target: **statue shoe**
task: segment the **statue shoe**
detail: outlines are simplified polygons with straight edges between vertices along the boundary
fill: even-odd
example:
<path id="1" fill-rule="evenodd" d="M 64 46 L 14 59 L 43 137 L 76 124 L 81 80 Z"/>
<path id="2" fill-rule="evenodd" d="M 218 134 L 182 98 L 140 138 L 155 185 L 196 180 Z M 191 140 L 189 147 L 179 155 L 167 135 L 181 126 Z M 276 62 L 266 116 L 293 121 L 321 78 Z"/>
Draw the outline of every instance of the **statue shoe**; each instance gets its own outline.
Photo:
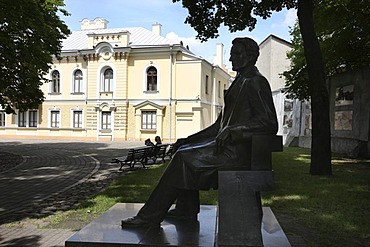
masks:
<path id="1" fill-rule="evenodd" d="M 125 219 L 124 218 L 121 222 L 121 227 L 124 228 L 145 228 L 152 227 L 154 226 L 159 227 L 159 224 L 140 218 L 136 216 Z"/>
<path id="2" fill-rule="evenodd" d="M 185 213 L 176 209 L 171 209 L 173 210 L 169 210 L 166 215 L 165 218 L 171 219 L 188 220 L 197 221 L 197 214 L 191 213 Z"/>

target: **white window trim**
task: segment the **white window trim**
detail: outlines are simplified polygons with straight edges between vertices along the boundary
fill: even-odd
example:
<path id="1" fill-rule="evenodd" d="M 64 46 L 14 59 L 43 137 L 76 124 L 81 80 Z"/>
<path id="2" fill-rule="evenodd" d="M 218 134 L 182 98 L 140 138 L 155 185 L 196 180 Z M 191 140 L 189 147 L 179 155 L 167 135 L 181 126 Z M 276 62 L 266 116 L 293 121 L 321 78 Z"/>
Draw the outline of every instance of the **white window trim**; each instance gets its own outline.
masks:
<path id="1" fill-rule="evenodd" d="M 5 110 L 0 110 L 0 114 L 4 116 L 3 117 L 4 125 L 0 125 L 0 127 L 6 127 L 6 123 L 7 123 L 6 119 L 7 119 L 6 115 L 7 115 L 5 112 Z"/>
<path id="2" fill-rule="evenodd" d="M 143 90 L 143 94 L 159 94 L 160 90 L 160 71 L 159 66 L 158 66 L 153 63 L 146 65 L 143 72 L 143 82 L 142 86 Z M 155 67 L 157 71 L 157 90 L 155 91 L 147 91 L 147 71 L 149 67 Z"/>
<path id="3" fill-rule="evenodd" d="M 109 133 L 113 132 L 114 126 L 114 112 L 112 111 L 101 111 L 99 115 L 100 115 L 100 121 L 99 123 L 100 127 L 99 125 L 100 132 L 111 132 Z M 110 114 L 110 129 L 103 129 L 103 123 L 102 125 L 103 119 L 103 113 L 105 112 L 109 112 Z"/>
<path id="4" fill-rule="evenodd" d="M 101 92 L 103 79 L 104 79 L 104 72 L 107 68 L 111 68 L 113 71 L 113 78 L 111 88 L 111 94 L 112 92 L 114 97 L 115 97 L 116 91 L 116 84 L 117 72 L 116 68 L 113 64 L 109 63 L 105 63 L 101 65 L 97 71 L 97 96 L 99 99 L 100 93 L 104 93 L 105 92 Z"/>
<path id="5" fill-rule="evenodd" d="M 39 110 L 37 109 L 29 109 L 27 112 L 27 123 L 28 127 L 32 128 L 36 128 L 39 127 Z M 37 125 L 35 126 L 29 126 L 30 121 L 29 118 L 29 112 L 32 111 L 36 111 L 36 115 Z"/>
<path id="6" fill-rule="evenodd" d="M 61 109 L 57 108 L 50 108 L 48 111 L 48 127 L 51 128 L 56 129 L 61 128 L 61 116 L 62 112 Z M 51 114 L 52 111 L 57 111 L 59 112 L 58 117 L 58 123 L 59 123 L 58 127 L 52 127 Z"/>
<path id="7" fill-rule="evenodd" d="M 143 109 L 142 111 L 141 109 L 141 114 L 140 119 L 141 117 L 140 129 L 143 131 L 156 131 L 158 128 L 158 117 L 157 110 L 149 110 Z M 155 128 L 143 128 L 143 116 L 144 112 L 150 112 L 154 113 L 155 119 Z M 153 123 L 153 118 L 151 122 Z"/>
<path id="8" fill-rule="evenodd" d="M 72 110 L 71 108 L 70 115 L 70 127 L 74 129 L 80 129 L 84 128 L 85 124 L 85 119 L 84 117 L 85 113 L 83 109 L 77 108 L 73 108 Z M 81 127 L 77 128 L 74 127 L 74 112 L 76 111 L 81 111 L 82 113 L 82 121 L 81 125 L 82 125 Z"/>
<path id="9" fill-rule="evenodd" d="M 62 92 L 62 76 L 63 78 L 61 70 L 57 69 L 59 68 L 55 68 L 51 70 L 49 76 L 49 94 L 61 94 Z M 52 74 L 54 71 L 58 71 L 59 73 L 59 92 L 53 92 L 53 87 Z"/>
<path id="10" fill-rule="evenodd" d="M 16 115 L 16 125 L 18 128 L 35 128 L 39 127 L 39 110 L 37 109 L 30 109 L 23 113 L 25 113 L 25 126 L 19 126 L 19 120 L 20 112 L 21 111 L 17 110 Z M 30 122 L 29 115 L 30 111 L 36 111 L 37 126 L 36 127 L 32 126 L 32 127 L 30 126 Z M 5 123 L 6 125 L 6 122 Z"/>
<path id="11" fill-rule="evenodd" d="M 78 67 L 77 67 L 72 71 L 71 78 L 71 94 L 85 94 L 85 76 L 86 78 L 85 74 L 86 74 L 84 70 Z M 74 85 L 75 87 L 74 75 L 77 70 L 80 70 L 82 73 L 81 91 L 82 92 L 75 92 L 75 88 Z"/>
<path id="12" fill-rule="evenodd" d="M 22 111 L 17 110 L 16 117 L 16 124 L 18 128 L 26 128 L 28 124 L 27 117 L 28 119 L 27 112 L 22 112 L 25 113 L 25 124 L 26 122 L 25 126 L 20 126 L 19 123 L 19 119 L 21 112 Z"/>

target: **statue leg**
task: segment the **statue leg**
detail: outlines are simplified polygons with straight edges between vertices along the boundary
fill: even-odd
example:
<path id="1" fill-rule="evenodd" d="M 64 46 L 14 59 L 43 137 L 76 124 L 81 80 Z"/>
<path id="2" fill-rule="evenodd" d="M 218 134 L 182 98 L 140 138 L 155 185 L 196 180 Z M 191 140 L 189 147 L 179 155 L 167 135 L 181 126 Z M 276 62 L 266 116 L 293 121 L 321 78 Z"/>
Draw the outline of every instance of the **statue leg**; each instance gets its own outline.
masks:
<path id="1" fill-rule="evenodd" d="M 167 185 L 162 182 L 160 182 L 156 187 L 145 204 L 138 213 L 135 217 L 129 218 L 122 220 L 122 227 L 132 228 L 137 227 L 146 227 L 155 225 L 159 225 L 163 220 L 167 212 L 176 199 L 178 195 L 180 190 L 172 186 Z"/>
<path id="2" fill-rule="evenodd" d="M 197 190 L 181 190 L 177 198 L 176 203 L 176 209 L 181 210 L 179 211 L 195 214 L 199 213 L 200 209 L 199 195 L 199 191 Z"/>
<path id="3" fill-rule="evenodd" d="M 199 195 L 199 191 L 197 190 L 180 190 L 176 201 L 176 205 L 175 209 L 171 210 L 166 214 L 166 218 L 174 218 L 188 220 L 196 220 L 197 218 L 197 214 L 198 214 L 200 210 Z"/>

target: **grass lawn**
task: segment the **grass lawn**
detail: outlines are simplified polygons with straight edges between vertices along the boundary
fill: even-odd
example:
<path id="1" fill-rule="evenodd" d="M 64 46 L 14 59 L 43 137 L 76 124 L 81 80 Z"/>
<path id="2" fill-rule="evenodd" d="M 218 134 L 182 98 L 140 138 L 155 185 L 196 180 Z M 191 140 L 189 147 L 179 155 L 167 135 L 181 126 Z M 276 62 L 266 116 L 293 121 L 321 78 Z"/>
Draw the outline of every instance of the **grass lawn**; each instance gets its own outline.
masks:
<path id="1" fill-rule="evenodd" d="M 271 207 L 287 234 L 292 233 L 303 237 L 309 246 L 370 246 L 370 226 L 369 221 L 370 217 L 370 161 L 349 159 L 341 156 L 333 156 L 333 176 L 312 176 L 308 174 L 310 160 L 309 149 L 297 148 L 285 148 L 283 153 L 275 153 L 273 157 L 273 166 L 275 171 L 276 187 L 274 191 L 262 193 L 263 205 Z M 145 202 L 153 188 L 157 183 L 166 166 L 166 165 L 153 166 L 148 169 L 136 171 L 120 177 L 103 192 L 82 204 L 78 210 L 71 211 L 56 221 L 55 226 L 71 218 L 77 219 L 83 222 L 88 222 L 97 217 L 117 202 Z M 201 193 L 201 204 L 217 204 L 217 191 L 205 191 Z"/>

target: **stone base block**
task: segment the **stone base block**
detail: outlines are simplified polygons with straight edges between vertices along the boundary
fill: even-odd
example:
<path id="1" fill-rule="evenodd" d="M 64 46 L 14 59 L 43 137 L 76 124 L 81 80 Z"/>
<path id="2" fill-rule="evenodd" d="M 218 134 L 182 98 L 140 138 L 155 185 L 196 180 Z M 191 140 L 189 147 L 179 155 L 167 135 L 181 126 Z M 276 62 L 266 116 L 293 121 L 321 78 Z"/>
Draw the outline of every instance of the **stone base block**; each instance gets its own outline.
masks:
<path id="1" fill-rule="evenodd" d="M 216 227 L 217 211 L 217 207 L 202 205 L 200 213 L 198 216 L 198 221 L 192 223 L 181 221 L 167 221 L 162 222 L 161 227 L 153 229 L 122 229 L 120 225 L 121 219 L 134 216 L 142 206 L 144 204 L 128 203 L 118 203 L 111 208 L 96 220 L 92 222 L 68 239 L 65 243 L 65 247 L 96 247 L 111 246 L 113 247 L 134 246 L 199 246 L 210 247 L 217 246 L 217 231 Z M 262 227 L 262 236 L 265 247 L 291 247 L 285 235 L 270 208 L 263 208 L 264 213 Z"/>
<path id="2" fill-rule="evenodd" d="M 168 221 L 163 221 L 160 228 L 138 229 L 121 229 L 121 222 L 122 219 L 136 215 L 143 204 L 129 203 L 117 203 L 100 217 L 86 226 L 70 238 L 65 243 L 65 247 L 95 247 L 110 246 L 114 247 L 129 246 L 205 246 L 210 247 L 215 246 L 216 218 L 217 210 L 217 206 L 201 206 L 201 210 L 198 216 L 198 221 L 194 222 L 190 222 L 174 220 Z"/>

